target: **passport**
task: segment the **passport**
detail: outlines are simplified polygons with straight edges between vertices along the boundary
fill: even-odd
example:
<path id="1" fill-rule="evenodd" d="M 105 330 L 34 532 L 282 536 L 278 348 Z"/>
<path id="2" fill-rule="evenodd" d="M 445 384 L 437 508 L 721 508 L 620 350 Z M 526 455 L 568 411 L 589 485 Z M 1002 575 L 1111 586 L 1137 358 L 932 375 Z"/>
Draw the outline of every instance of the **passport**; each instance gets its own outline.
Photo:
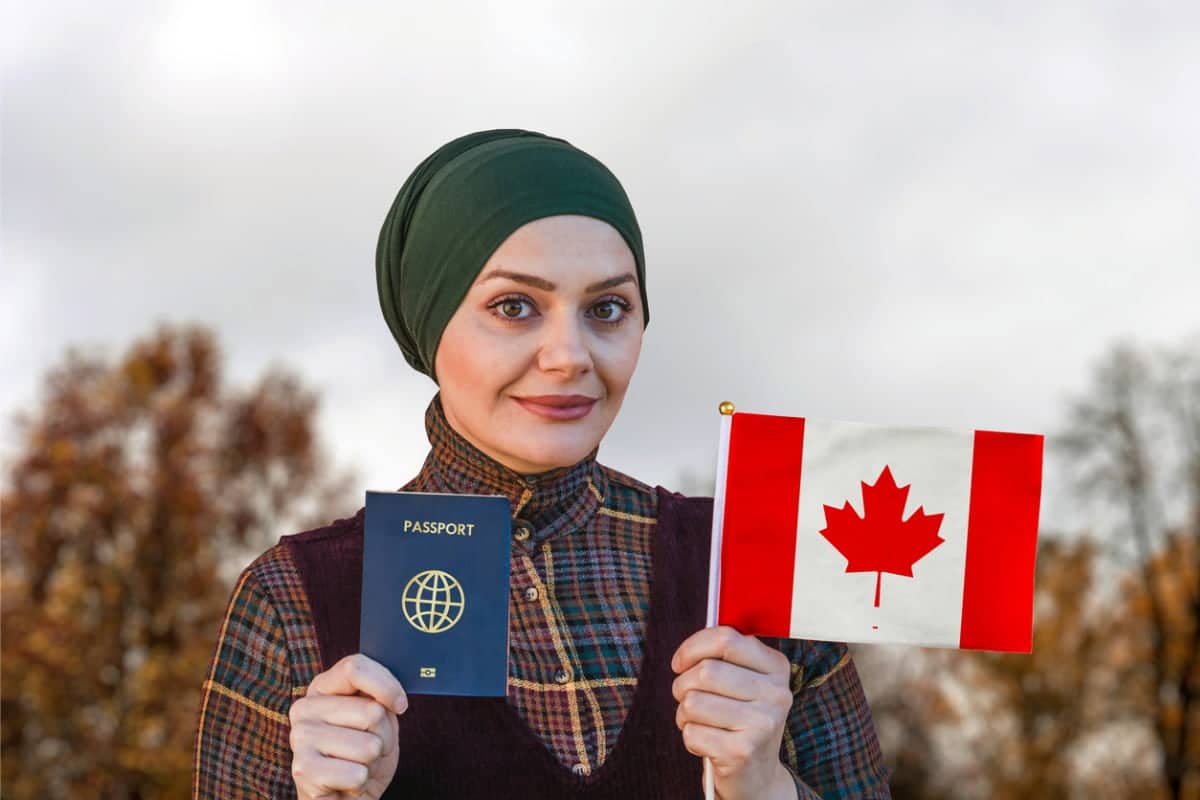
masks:
<path id="1" fill-rule="evenodd" d="M 366 491 L 359 650 L 390 669 L 409 694 L 505 697 L 508 669 L 508 629 L 511 514 L 509 501 L 505 496 L 406 492 Z"/>

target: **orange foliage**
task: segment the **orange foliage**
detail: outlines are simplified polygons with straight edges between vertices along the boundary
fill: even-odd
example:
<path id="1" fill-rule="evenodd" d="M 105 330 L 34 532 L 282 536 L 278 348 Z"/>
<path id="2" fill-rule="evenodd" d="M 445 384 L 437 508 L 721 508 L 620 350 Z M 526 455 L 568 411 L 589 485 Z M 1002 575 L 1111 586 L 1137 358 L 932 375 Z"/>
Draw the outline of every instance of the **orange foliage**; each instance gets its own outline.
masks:
<path id="1" fill-rule="evenodd" d="M 346 512 L 349 475 L 333 480 L 315 442 L 316 397 L 288 372 L 271 370 L 249 391 L 231 391 L 222 385 L 219 351 L 206 329 L 162 327 L 134 344 L 116 365 L 72 351 L 45 379 L 43 404 L 34 417 L 18 417 L 22 444 L 5 478 L 0 579 L 3 637 L 2 688 L 3 795 L 7 798 L 84 797 L 183 798 L 190 793 L 190 765 L 200 690 L 236 568 L 278 537 Z"/>
<path id="2" fill-rule="evenodd" d="M 922 654 L 922 668 L 872 701 L 887 756 L 895 766 L 894 793 L 895 798 L 987 798 L 991 800 L 1026 800 L 1030 798 L 1161 798 L 1152 737 L 1139 694 L 1130 690 L 1130 676 L 1140 668 L 1137 640 L 1144 635 L 1146 623 L 1119 593 L 1102 592 L 1101 563 L 1093 541 L 1044 538 L 1039 550 L 1033 650 L 1031 654 L 928 650 Z M 904 723 L 898 735 L 889 740 L 890 717 L 899 712 Z M 867 666 L 864 681 L 875 680 Z"/>

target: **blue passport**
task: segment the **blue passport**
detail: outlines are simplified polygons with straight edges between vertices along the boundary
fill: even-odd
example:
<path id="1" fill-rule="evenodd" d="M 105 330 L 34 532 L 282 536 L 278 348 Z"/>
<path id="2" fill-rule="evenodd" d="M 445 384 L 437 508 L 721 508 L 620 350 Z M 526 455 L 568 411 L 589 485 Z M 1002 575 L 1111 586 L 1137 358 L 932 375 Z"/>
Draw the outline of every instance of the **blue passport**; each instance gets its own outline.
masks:
<path id="1" fill-rule="evenodd" d="M 410 694 L 505 697 L 508 669 L 508 608 L 511 521 L 509 500 L 503 496 L 367 491 L 365 504 L 360 651 L 389 668 Z"/>

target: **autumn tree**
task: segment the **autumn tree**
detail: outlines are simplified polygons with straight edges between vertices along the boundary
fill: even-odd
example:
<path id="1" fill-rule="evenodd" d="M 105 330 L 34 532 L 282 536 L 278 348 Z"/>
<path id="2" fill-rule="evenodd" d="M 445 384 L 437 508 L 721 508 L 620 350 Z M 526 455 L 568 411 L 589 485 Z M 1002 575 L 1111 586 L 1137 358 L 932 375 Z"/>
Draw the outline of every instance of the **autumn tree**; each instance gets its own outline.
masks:
<path id="1" fill-rule="evenodd" d="M 1123 683 L 1137 657 L 1132 643 L 1145 623 L 1116 593 L 1097 591 L 1106 578 L 1104 562 L 1091 538 L 1042 535 L 1037 564 L 1033 648 L 1030 654 L 908 648 L 904 653 L 863 653 L 861 665 L 884 751 L 893 767 L 892 791 L 896 800 L 970 799 L 1005 800 L 1087 798 L 1156 798 L 1153 764 L 1154 743 L 1138 725 L 1136 698 L 1123 691 Z"/>
<path id="2" fill-rule="evenodd" d="M 220 353 L 212 334 L 202 328 L 161 325 L 116 361 L 72 350 L 47 374 L 38 412 L 16 417 L 20 449 L 7 467 L 0 508 L 3 527 L 0 574 L 3 640 L 2 687 L 2 794 L 7 798 L 188 798 L 192 751 L 202 684 L 235 572 L 280 535 L 316 525 L 354 509 L 349 476 L 333 477 L 317 441 L 317 396 L 289 371 L 273 367 L 248 391 L 223 385 Z"/>
<path id="3" fill-rule="evenodd" d="M 1145 611 L 1137 666 L 1123 690 L 1135 694 L 1159 744 L 1161 780 L 1170 798 L 1200 799 L 1200 573 L 1200 341 L 1199 337 L 1179 349 L 1147 352 L 1125 344 L 1114 348 L 1097 368 L 1091 389 L 1073 405 L 1070 424 L 1062 442 L 1075 468 L 1078 485 L 1087 495 L 1100 498 L 1115 514 L 1111 552 L 1130 566 L 1139 579 L 1131 594 Z"/>
<path id="4" fill-rule="evenodd" d="M 1037 566 L 1033 653 L 1013 654 L 927 650 L 891 654 L 872 647 L 857 655 L 886 756 L 894 767 L 895 798 L 1180 798 L 1200 800 L 1200 667 L 1197 662 L 1200 579 L 1200 341 L 1177 349 L 1149 353 L 1127 346 L 1114 348 L 1097 369 L 1094 382 L 1070 408 L 1068 430 L 1052 439 L 1053 467 L 1067 466 L 1085 494 L 1100 499 L 1094 533 L 1077 530 L 1070 538 L 1042 533 Z"/>
<path id="5" fill-rule="evenodd" d="M 1144 620 L 1103 587 L 1109 573 L 1093 539 L 1083 537 L 1070 541 L 1049 537 L 1039 550 L 1034 641 L 1031 654 L 977 653 L 964 668 L 969 684 L 977 689 L 972 701 L 979 719 L 991 720 L 990 732 L 1007 731 L 980 746 L 979 769 L 990 776 L 995 800 L 1020 800 L 1024 798 L 1156 798 L 1151 763 L 1155 744 L 1138 723 L 1136 699 L 1124 690 L 1128 675 L 1137 663 L 1132 640 L 1144 627 Z"/>

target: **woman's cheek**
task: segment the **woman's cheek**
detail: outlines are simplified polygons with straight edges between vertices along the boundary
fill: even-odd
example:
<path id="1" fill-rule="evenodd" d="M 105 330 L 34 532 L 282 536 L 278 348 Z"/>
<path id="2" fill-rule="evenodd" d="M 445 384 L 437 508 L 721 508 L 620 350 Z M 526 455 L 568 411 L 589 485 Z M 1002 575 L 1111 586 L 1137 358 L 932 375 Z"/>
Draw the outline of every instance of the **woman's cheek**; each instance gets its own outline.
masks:
<path id="1" fill-rule="evenodd" d="M 628 384 L 637 365 L 641 348 L 641 335 L 640 331 L 634 336 L 628 336 L 608 343 L 604 353 L 604 359 L 609 380 L 620 385 L 613 389 L 619 388 L 623 391 L 624 387 Z"/>

